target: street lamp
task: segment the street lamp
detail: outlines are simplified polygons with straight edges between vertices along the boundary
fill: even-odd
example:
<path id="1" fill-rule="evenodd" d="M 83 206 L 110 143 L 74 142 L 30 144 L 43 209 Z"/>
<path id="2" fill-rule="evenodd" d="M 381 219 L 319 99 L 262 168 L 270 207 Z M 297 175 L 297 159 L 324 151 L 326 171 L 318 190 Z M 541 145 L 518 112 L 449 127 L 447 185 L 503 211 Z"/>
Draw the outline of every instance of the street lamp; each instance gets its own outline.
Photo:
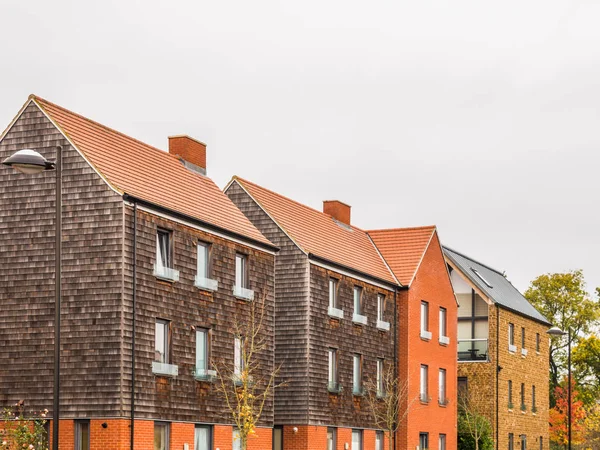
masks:
<path id="1" fill-rule="evenodd" d="M 571 434 L 571 424 L 572 420 L 571 405 L 572 388 L 571 387 L 571 346 L 571 329 L 569 328 L 566 332 L 555 326 L 547 331 L 548 334 L 552 336 L 557 336 L 561 337 L 567 335 L 568 337 L 568 359 L 567 363 L 568 367 L 568 450 L 571 450 L 571 443 L 572 439 Z"/>
<path id="2" fill-rule="evenodd" d="M 59 420 L 60 376 L 60 315 L 61 293 L 61 265 L 62 243 L 62 146 L 56 146 L 56 161 L 50 161 L 34 150 L 26 149 L 18 151 L 1 163 L 29 175 L 51 170 L 56 170 L 56 205 L 55 278 L 55 311 L 54 334 L 54 370 L 53 393 L 53 440 L 52 450 L 58 450 Z"/>

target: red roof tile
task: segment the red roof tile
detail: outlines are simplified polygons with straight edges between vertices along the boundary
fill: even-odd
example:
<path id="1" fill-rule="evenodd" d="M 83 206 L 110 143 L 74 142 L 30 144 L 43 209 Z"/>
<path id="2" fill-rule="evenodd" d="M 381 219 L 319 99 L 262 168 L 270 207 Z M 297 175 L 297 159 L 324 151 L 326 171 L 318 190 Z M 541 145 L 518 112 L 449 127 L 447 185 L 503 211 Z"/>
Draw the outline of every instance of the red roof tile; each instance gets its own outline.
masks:
<path id="1" fill-rule="evenodd" d="M 238 182 L 270 216 L 297 245 L 305 252 L 371 276 L 394 284 L 398 284 L 393 275 L 379 254 L 366 232 L 354 226 L 348 226 L 335 221 L 328 215 L 243 179 L 234 176 L 234 181 Z"/>
<path id="2" fill-rule="evenodd" d="M 37 96 L 30 96 L 34 101 L 54 122 L 106 181 L 116 191 L 186 215 L 265 244 L 271 244 L 252 224 L 211 179 L 186 169 L 178 157 L 153 147 L 63 108 Z"/>
<path id="3" fill-rule="evenodd" d="M 434 233 L 436 230 L 436 226 L 424 226 L 426 227 L 405 228 L 376 230 L 367 231 L 368 233 L 397 278 L 399 279 L 402 284 L 407 286 L 411 283 Z"/>

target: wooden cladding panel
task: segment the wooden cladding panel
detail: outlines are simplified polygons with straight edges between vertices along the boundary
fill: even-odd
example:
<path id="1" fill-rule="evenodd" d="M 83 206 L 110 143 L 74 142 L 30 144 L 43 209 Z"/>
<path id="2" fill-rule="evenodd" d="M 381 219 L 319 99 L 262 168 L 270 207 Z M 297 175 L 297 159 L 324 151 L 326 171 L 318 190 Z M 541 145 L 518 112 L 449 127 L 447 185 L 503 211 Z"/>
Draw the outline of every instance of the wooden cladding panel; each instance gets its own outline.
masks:
<path id="1" fill-rule="evenodd" d="M 260 355 L 261 375 L 265 376 L 273 370 L 274 256 L 154 215 L 138 209 L 137 249 L 136 372 L 136 417 L 213 423 L 232 423 L 228 412 L 212 384 L 195 381 L 192 374 L 195 364 L 195 326 L 211 329 L 211 356 L 214 361 L 232 366 L 234 355 L 234 320 L 237 316 L 242 323 L 248 315 L 251 303 L 233 297 L 232 291 L 235 280 L 235 252 L 248 255 L 249 287 L 255 291 L 255 302 L 266 294 L 266 309 L 264 335 L 267 341 L 267 349 Z M 124 349 L 123 402 L 129 406 L 130 394 L 132 304 L 133 244 L 133 207 L 127 205 L 125 216 L 125 252 Z M 171 363 L 178 366 L 179 376 L 172 379 L 158 377 L 152 374 L 156 317 L 171 321 Z M 163 282 L 153 277 L 153 265 L 156 259 L 156 227 L 172 230 L 174 268 L 180 271 L 180 280 L 174 283 Z M 211 277 L 219 282 L 218 291 L 211 293 L 194 287 L 198 240 L 212 244 L 212 262 Z M 266 406 L 260 424 L 271 426 L 273 422 L 273 405 L 271 400 Z"/>
<path id="2" fill-rule="evenodd" d="M 30 104 L 0 143 L 0 161 L 23 148 L 35 149 L 49 159 L 55 159 L 55 146 L 63 145 L 63 222 L 61 344 L 61 412 L 63 417 L 84 416 L 114 416 L 120 414 L 121 313 L 122 198 L 111 190 L 34 104 Z M 0 202 L 0 331 L 0 407 L 25 399 L 27 409 L 51 409 L 52 401 L 54 314 L 55 296 L 55 171 L 34 175 L 24 175 L 6 167 L 0 167 L 0 184 L 2 191 Z"/>
<path id="3" fill-rule="evenodd" d="M 394 293 L 366 283 L 311 264 L 310 269 L 310 328 L 310 358 L 309 375 L 310 385 L 309 398 L 310 424 L 316 424 L 363 428 L 374 426 L 366 399 L 352 396 L 353 366 L 353 354 L 358 353 L 362 355 L 363 365 L 362 375 L 363 381 L 376 378 L 376 358 L 384 358 L 387 364 L 394 364 Z M 343 387 L 341 395 L 330 395 L 327 390 L 328 374 L 328 349 L 331 347 L 338 349 L 339 373 L 339 381 Z M 353 286 L 362 286 L 363 304 L 363 315 L 367 316 L 369 323 L 365 326 L 359 326 L 352 323 L 353 304 Z M 344 311 L 344 318 L 340 320 L 330 319 L 328 315 L 330 276 L 338 280 L 338 307 Z M 377 306 L 377 296 L 381 292 L 387 299 L 385 318 L 391 324 L 390 331 L 383 332 L 376 329 Z"/>
<path id="4" fill-rule="evenodd" d="M 275 424 L 289 424 L 306 423 L 308 416 L 307 400 L 308 390 L 308 341 L 309 337 L 308 326 L 308 258 L 235 181 L 225 192 L 235 204 L 264 235 L 280 249 L 276 256 L 276 301 L 275 354 L 276 366 L 281 366 L 279 381 L 287 384 L 278 389 L 275 401 Z"/>

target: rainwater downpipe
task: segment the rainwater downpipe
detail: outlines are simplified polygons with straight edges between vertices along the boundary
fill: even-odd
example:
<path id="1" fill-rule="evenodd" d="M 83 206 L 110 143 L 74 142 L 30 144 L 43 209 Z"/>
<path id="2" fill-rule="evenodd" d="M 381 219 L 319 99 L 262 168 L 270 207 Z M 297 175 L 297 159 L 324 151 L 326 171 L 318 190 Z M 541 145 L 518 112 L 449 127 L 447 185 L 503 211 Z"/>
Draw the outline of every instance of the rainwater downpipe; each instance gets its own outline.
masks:
<path id="1" fill-rule="evenodd" d="M 133 254 L 132 301 L 132 329 L 131 352 L 131 399 L 130 403 L 131 407 L 130 416 L 131 414 L 130 435 L 130 450 L 134 450 L 134 425 L 135 403 L 135 359 L 136 315 L 136 303 L 137 273 L 137 203 L 134 201 L 133 238 Z"/>
<path id="2" fill-rule="evenodd" d="M 499 450 L 499 373 L 501 369 L 499 362 L 499 343 L 500 321 L 500 307 L 496 304 L 497 315 L 496 324 L 496 386 L 496 449 Z"/>
<path id="3" fill-rule="evenodd" d="M 397 380 L 398 378 L 398 337 L 397 339 L 398 334 L 397 325 L 398 325 L 397 300 L 397 289 L 394 292 L 394 379 Z M 396 439 L 397 431 L 393 435 L 393 448 L 396 449 Z M 396 389 L 398 389 L 398 382 L 396 382 Z"/>

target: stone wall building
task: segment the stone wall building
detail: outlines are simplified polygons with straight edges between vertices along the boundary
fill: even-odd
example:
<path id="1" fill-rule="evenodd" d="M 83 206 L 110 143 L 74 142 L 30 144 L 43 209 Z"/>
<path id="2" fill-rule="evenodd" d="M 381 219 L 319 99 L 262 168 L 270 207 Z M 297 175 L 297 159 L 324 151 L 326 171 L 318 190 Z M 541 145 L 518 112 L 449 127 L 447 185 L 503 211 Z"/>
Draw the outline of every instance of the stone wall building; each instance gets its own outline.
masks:
<path id="1" fill-rule="evenodd" d="M 491 422 L 497 449 L 549 450 L 548 427 L 549 394 L 548 389 L 549 355 L 549 338 L 546 333 L 551 325 L 521 294 L 507 279 L 504 274 L 486 265 L 449 248 L 443 248 L 457 299 L 459 303 L 458 318 L 458 385 L 459 395 L 468 393 L 470 401 L 474 401 Z"/>

